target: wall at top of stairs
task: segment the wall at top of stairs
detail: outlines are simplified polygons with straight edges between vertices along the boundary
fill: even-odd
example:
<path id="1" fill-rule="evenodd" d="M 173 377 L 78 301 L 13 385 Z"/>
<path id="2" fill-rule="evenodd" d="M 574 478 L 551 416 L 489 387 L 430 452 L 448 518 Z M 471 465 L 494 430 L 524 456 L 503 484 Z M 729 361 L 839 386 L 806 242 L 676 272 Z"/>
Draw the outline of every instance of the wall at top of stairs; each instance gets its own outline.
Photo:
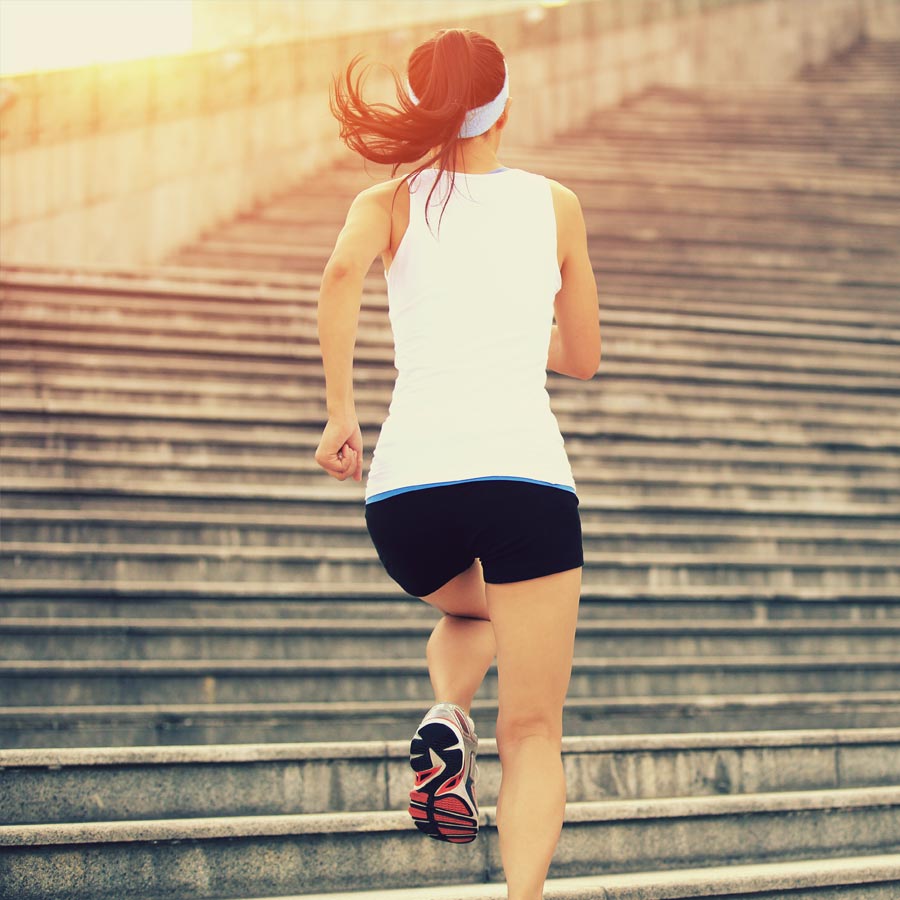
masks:
<path id="1" fill-rule="evenodd" d="M 347 154 L 328 106 L 329 79 L 360 51 L 368 61 L 390 63 L 402 74 L 410 51 L 438 27 L 463 24 L 492 36 L 509 58 L 515 107 L 505 139 L 516 146 L 538 143 L 579 124 L 595 110 L 614 104 L 653 83 L 690 84 L 788 79 L 805 65 L 818 63 L 864 37 L 900 34 L 900 3 L 893 0 L 630 0 L 577 0 L 561 6 L 491 6 L 492 14 L 400 23 L 396 18 L 381 30 L 296 38 L 288 29 L 285 40 L 134 61 L 7 77 L 0 84 L 0 263 L 153 265 L 210 229 L 271 199 L 325 164 Z M 391 100 L 388 70 L 375 65 L 366 86 L 372 100 Z M 440 13 L 447 4 L 428 4 Z"/>

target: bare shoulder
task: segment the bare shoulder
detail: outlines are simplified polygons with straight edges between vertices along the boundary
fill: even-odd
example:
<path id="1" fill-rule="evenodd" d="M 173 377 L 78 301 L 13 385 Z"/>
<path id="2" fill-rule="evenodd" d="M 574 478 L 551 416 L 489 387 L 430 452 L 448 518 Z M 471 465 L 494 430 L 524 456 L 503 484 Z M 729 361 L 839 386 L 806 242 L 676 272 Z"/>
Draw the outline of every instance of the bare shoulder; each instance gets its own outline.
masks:
<path id="1" fill-rule="evenodd" d="M 555 209 L 559 212 L 571 215 L 576 210 L 580 210 L 580 202 L 574 191 L 554 179 L 547 178 L 551 188 Z"/>
<path id="2" fill-rule="evenodd" d="M 577 195 L 569 188 L 557 181 L 548 177 L 547 180 L 550 185 L 554 195 L 565 196 L 577 199 Z"/>
<path id="3" fill-rule="evenodd" d="M 375 202 L 389 209 L 396 190 L 403 181 L 406 176 L 398 176 L 398 177 L 374 184 L 360 191 L 357 197 L 365 201 Z"/>
<path id="4" fill-rule="evenodd" d="M 550 185 L 557 226 L 557 236 L 560 265 L 564 263 L 574 248 L 578 246 L 583 242 L 585 235 L 584 216 L 578 196 L 569 188 L 557 181 L 547 178 Z"/>

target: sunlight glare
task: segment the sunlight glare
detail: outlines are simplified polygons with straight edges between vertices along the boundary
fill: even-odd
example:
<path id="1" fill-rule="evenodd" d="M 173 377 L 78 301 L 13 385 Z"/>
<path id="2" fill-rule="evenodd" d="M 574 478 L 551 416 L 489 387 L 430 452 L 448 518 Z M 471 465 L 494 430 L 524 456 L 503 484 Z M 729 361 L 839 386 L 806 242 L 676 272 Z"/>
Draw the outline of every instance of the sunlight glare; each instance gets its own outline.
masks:
<path id="1" fill-rule="evenodd" d="M 193 47 L 192 0 L 0 0 L 0 75 L 18 74 L 40 70 L 68 68 L 96 63 L 137 59 L 188 51 Z"/>

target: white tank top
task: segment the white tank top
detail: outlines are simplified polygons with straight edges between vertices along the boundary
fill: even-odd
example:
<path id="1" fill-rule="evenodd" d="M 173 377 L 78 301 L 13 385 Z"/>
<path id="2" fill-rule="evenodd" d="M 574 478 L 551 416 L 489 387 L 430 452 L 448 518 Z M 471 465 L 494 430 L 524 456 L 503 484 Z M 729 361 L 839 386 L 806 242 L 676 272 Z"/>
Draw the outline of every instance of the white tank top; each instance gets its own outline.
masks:
<path id="1" fill-rule="evenodd" d="M 546 390 L 547 364 L 555 294 L 561 289 L 555 214 L 549 181 L 543 176 L 513 167 L 482 174 L 455 173 L 455 186 L 437 230 L 451 175 L 445 172 L 431 198 L 427 227 L 424 216 L 425 202 L 438 171 L 426 168 L 410 186 L 410 221 L 386 277 L 397 374 L 388 416 L 382 426 L 367 477 L 365 503 L 374 502 L 405 491 L 464 481 L 488 479 L 519 480 L 548 484 L 574 493 L 576 487 L 562 436 Z"/>

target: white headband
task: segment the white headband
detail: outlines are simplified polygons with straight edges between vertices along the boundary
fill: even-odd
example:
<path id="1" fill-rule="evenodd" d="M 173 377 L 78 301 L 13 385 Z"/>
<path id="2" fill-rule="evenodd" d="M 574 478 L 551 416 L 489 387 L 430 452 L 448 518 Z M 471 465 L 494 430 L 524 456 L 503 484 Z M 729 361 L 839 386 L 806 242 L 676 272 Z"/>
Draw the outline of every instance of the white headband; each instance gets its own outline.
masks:
<path id="1" fill-rule="evenodd" d="M 474 137 L 485 132 L 498 120 L 504 109 L 509 95 L 509 82 L 508 67 L 504 59 L 505 79 L 499 94 L 492 101 L 479 107 L 467 111 L 464 123 L 459 132 L 459 138 Z M 414 104 L 418 105 L 419 101 L 407 80 L 407 93 Z"/>

